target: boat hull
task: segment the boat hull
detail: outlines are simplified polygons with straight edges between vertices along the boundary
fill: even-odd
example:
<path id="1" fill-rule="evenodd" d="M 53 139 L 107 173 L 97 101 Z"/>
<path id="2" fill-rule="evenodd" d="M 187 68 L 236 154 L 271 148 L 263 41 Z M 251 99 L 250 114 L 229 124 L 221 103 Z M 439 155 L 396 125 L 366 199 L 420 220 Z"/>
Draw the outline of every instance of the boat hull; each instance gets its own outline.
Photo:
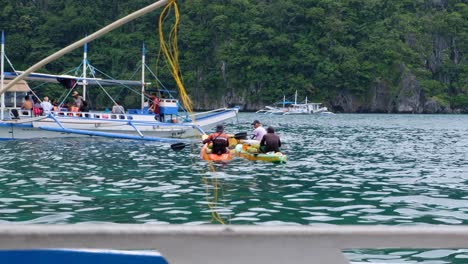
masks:
<path id="1" fill-rule="evenodd" d="M 161 122 L 154 120 L 154 115 L 120 115 L 97 113 L 66 113 L 54 114 L 54 116 L 28 122 L 0 121 L 0 140 L 43 138 L 80 137 L 92 136 L 94 131 L 96 136 L 105 136 L 107 132 L 111 137 L 119 137 L 117 135 L 129 135 L 142 138 L 147 137 L 174 138 L 188 138 L 198 136 L 205 131 L 212 129 L 218 124 L 222 123 L 236 116 L 237 114 L 237 109 L 226 109 L 216 112 L 212 112 L 195 119 L 195 123 L 190 120 L 183 122 L 174 123 L 170 122 Z M 79 133 L 73 133 L 73 131 L 83 131 L 92 132 L 87 134 Z"/>

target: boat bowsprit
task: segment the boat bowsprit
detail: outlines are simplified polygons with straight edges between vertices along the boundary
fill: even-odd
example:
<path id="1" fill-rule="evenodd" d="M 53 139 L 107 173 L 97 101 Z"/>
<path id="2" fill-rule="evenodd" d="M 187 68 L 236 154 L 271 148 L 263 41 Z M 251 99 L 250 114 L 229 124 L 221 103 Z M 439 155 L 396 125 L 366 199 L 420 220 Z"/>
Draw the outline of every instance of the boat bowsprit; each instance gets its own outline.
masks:
<path id="1" fill-rule="evenodd" d="M 237 156 L 250 160 L 255 161 L 262 161 L 282 164 L 287 162 L 287 156 L 283 154 L 280 152 L 273 152 L 263 153 L 259 152 L 257 145 L 250 143 L 240 143 L 242 144 L 238 144 L 235 148 L 235 152 Z"/>

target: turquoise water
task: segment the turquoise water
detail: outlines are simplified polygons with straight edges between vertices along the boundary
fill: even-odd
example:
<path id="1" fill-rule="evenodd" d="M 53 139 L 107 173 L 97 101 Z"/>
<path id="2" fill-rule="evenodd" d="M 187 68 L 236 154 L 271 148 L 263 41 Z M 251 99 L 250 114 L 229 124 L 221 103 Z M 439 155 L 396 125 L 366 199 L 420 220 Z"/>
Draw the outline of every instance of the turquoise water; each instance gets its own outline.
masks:
<path id="1" fill-rule="evenodd" d="M 266 125 L 274 126 L 284 143 L 289 162 L 281 165 L 235 159 L 226 165 L 216 164 L 214 173 L 198 156 L 200 143 L 179 152 L 172 151 L 168 144 L 94 138 L 15 141 L 0 142 L 0 223 L 49 224 L 76 223 L 144 223 L 199 224 L 220 223 L 212 218 L 212 210 L 218 212 L 223 222 L 233 224 L 280 225 L 321 225 L 325 224 L 390 225 L 422 224 L 445 225 L 468 224 L 468 115 L 381 115 L 343 114 L 332 116 L 275 116 L 241 113 L 238 121 L 226 124 L 227 133 L 251 132 L 250 123 L 257 118 Z M 403 263 L 464 263 L 468 254 L 463 250 L 408 250 L 379 252 L 375 251 L 352 251 L 348 256 L 356 261 L 376 260 Z"/>

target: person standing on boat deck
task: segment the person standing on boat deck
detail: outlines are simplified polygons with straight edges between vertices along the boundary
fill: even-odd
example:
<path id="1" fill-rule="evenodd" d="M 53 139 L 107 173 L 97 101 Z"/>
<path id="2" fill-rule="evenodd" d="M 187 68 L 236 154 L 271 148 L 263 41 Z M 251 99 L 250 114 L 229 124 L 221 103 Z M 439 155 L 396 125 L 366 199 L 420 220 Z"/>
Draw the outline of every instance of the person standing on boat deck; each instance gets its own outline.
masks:
<path id="1" fill-rule="evenodd" d="M 264 153 L 266 153 L 272 151 L 276 152 L 280 152 L 281 142 L 279 137 L 275 132 L 273 127 L 269 126 L 266 131 L 268 133 L 264 135 L 260 143 L 260 151 Z"/>
<path id="2" fill-rule="evenodd" d="M 41 106 L 43 110 L 43 114 L 46 115 L 50 114 L 51 110 L 52 112 L 53 106 L 49 101 L 49 99 L 46 95 L 43 99 L 43 100 L 40 105 L 41 105 Z"/>
<path id="3" fill-rule="evenodd" d="M 151 101 L 151 102 L 150 106 L 149 111 L 152 111 L 155 115 L 155 119 L 160 121 L 163 122 L 163 119 L 161 115 L 160 114 L 160 102 L 158 97 L 154 95 L 150 95 L 149 97 Z"/>
<path id="4" fill-rule="evenodd" d="M 224 126 L 220 124 L 216 126 L 216 132 L 211 134 L 202 142 L 205 144 L 213 142 L 212 153 L 215 154 L 220 155 L 228 152 L 229 151 L 228 147 L 229 145 L 228 141 L 229 137 L 227 134 L 224 134 Z"/>
<path id="5" fill-rule="evenodd" d="M 73 106 L 78 108 L 78 110 L 82 107 L 83 103 L 84 100 L 82 96 L 81 97 L 77 91 L 73 91 L 72 94 L 73 99 L 74 97 L 74 101 Z"/>
<path id="6" fill-rule="evenodd" d="M 112 108 L 112 113 L 115 114 L 125 114 L 125 111 L 123 106 L 119 104 L 120 103 L 116 101 L 114 106 Z"/>
<path id="7" fill-rule="evenodd" d="M 258 140 L 256 141 L 261 141 L 264 135 L 268 133 L 267 132 L 260 122 L 259 120 L 254 120 L 252 124 L 250 125 L 254 126 L 254 129 L 252 133 L 251 139 Z"/>

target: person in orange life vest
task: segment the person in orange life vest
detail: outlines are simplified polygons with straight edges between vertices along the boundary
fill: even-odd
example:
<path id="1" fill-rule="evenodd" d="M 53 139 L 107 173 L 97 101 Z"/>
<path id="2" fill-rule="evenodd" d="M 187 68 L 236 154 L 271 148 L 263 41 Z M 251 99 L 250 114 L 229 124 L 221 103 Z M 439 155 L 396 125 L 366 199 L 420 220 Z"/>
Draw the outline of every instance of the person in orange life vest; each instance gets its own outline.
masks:
<path id="1" fill-rule="evenodd" d="M 228 148 L 229 144 L 228 142 L 229 136 L 226 134 L 224 134 L 224 126 L 222 125 L 217 125 L 216 128 L 216 132 L 211 134 L 204 140 L 203 141 L 204 144 L 213 142 L 212 153 L 219 155 L 226 153 L 230 150 Z"/>

